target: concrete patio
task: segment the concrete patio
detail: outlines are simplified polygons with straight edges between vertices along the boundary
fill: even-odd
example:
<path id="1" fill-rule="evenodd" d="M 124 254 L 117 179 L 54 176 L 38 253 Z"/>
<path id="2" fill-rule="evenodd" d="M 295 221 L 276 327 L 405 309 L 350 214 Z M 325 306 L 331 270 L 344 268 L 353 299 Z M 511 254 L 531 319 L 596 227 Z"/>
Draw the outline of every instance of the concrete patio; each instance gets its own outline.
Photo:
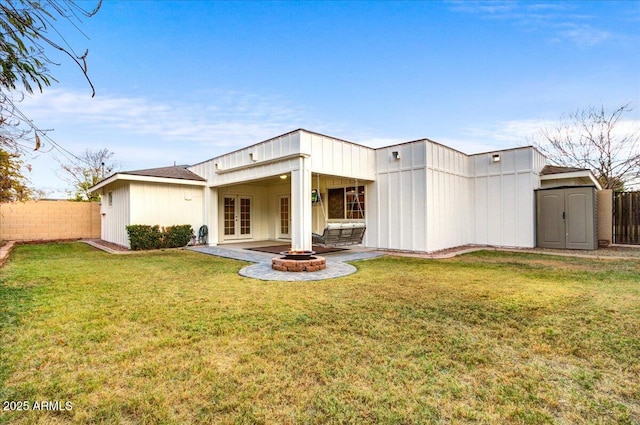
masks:
<path id="1" fill-rule="evenodd" d="M 271 266 L 272 259 L 280 255 L 250 250 L 249 248 L 282 244 L 282 241 L 262 241 L 247 243 L 229 244 L 221 246 L 200 246 L 188 247 L 187 249 L 205 254 L 217 256 L 255 263 L 240 269 L 239 274 L 246 277 L 262 280 L 277 281 L 312 281 L 336 278 L 345 276 L 355 273 L 357 268 L 346 262 L 371 259 L 386 255 L 382 252 L 361 247 L 354 247 L 341 251 L 322 254 L 327 261 L 326 269 L 313 272 L 286 272 L 273 270 Z"/>

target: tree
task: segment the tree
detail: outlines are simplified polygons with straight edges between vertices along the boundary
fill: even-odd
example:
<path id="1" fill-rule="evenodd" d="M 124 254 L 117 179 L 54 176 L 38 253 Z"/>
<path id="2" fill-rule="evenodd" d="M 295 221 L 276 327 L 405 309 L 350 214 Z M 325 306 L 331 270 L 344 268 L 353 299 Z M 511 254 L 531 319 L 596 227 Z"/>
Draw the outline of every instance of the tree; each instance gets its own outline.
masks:
<path id="1" fill-rule="evenodd" d="M 88 54 L 87 50 L 81 55 L 74 54 L 72 47 L 62 47 L 67 42 L 58 32 L 53 23 L 60 17 L 72 22 L 80 16 L 91 17 L 95 15 L 101 6 L 101 0 L 93 10 L 89 11 L 80 6 L 73 0 L 47 0 L 43 1 L 29 0 L 3 0 L 0 5 L 0 87 L 9 91 L 17 90 L 17 84 L 21 84 L 25 91 L 33 93 L 33 83 L 42 92 L 44 86 L 50 86 L 53 78 L 48 69 L 49 65 L 57 65 L 47 54 L 47 49 L 53 49 L 70 58 L 80 69 L 95 93 L 87 72 L 86 58 Z M 58 42 L 54 37 L 62 38 Z"/>
<path id="2" fill-rule="evenodd" d="M 585 168 L 591 170 L 605 189 L 621 190 L 626 185 L 636 183 L 640 176 L 640 129 L 630 121 L 624 121 L 623 116 L 633 110 L 627 103 L 612 112 L 605 111 L 604 106 L 598 107 L 591 106 L 577 111 L 563 118 L 558 125 L 540 130 L 535 146 L 555 165 Z"/>
<path id="3" fill-rule="evenodd" d="M 29 199 L 31 195 L 31 191 L 27 186 L 27 179 L 21 174 L 22 163 L 19 159 L 19 155 L 0 149 L 0 203 L 15 201 L 23 201 Z"/>
<path id="4" fill-rule="evenodd" d="M 99 195 L 94 193 L 90 193 L 88 189 L 96 184 L 107 175 L 111 174 L 118 166 L 117 163 L 111 160 L 114 153 L 105 148 L 97 151 L 85 150 L 82 154 L 77 157 L 81 163 L 60 163 L 63 174 L 61 178 L 73 186 L 73 191 L 68 191 L 75 201 L 99 201 Z"/>
<path id="5" fill-rule="evenodd" d="M 40 149 L 42 137 L 48 139 L 54 148 L 62 148 L 46 136 L 46 132 L 37 127 L 31 120 L 22 113 L 16 105 L 24 98 L 25 93 L 33 94 L 35 87 L 41 92 L 56 79 L 50 73 L 49 66 L 58 65 L 51 54 L 51 50 L 71 59 L 80 70 L 90 86 L 94 96 L 95 90 L 89 78 L 86 60 L 89 51 L 77 55 L 56 26 L 59 19 L 66 20 L 77 29 L 77 24 L 81 16 L 90 17 L 94 16 L 100 8 L 102 0 L 97 0 L 96 7 L 89 11 L 72 0 L 0 0 L 0 147 L 3 151 L 4 164 L 11 173 L 2 175 L 2 191 L 11 186 L 12 197 L 22 197 L 24 192 L 20 189 L 24 184 L 24 178 L 20 172 L 20 154 Z"/>

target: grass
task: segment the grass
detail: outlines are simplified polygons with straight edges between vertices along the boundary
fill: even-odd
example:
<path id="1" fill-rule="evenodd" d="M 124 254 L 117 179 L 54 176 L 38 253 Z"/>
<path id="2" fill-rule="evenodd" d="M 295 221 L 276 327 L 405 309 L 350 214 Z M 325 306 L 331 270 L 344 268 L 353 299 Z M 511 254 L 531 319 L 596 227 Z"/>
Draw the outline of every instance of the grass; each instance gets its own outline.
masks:
<path id="1" fill-rule="evenodd" d="M 0 274 L 0 400 L 72 401 L 73 410 L 57 411 L 0 412 L 0 423 L 311 423 L 503 423 L 526 424 L 561 423 L 639 424 L 640 412 L 640 262 L 573 259 L 510 253 L 480 252 L 444 261 L 389 257 L 354 263 L 360 271 L 345 278 L 316 282 L 261 282 L 236 275 L 243 263 L 185 251 L 170 251 L 120 256 L 106 254 L 79 243 L 18 246 Z"/>

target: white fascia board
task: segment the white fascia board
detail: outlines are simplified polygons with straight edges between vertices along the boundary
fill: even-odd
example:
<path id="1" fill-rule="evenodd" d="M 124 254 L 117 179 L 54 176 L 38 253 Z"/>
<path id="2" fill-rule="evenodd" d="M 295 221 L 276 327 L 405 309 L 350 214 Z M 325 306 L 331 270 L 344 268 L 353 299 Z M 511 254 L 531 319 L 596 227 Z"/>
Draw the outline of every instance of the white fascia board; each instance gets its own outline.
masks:
<path id="1" fill-rule="evenodd" d="M 127 174 L 125 173 L 118 173 L 97 184 L 90 189 L 90 192 L 95 192 L 108 185 L 117 181 L 134 181 L 156 183 L 161 183 L 196 186 L 206 186 L 206 182 L 202 181 L 182 179 L 145 176 Z"/>
<path id="2" fill-rule="evenodd" d="M 600 184 L 591 171 L 586 170 L 584 171 L 577 171 L 562 173 L 549 174 L 540 176 L 540 180 L 558 180 L 578 178 L 588 179 L 595 185 L 598 190 L 601 190 L 602 188 Z"/>

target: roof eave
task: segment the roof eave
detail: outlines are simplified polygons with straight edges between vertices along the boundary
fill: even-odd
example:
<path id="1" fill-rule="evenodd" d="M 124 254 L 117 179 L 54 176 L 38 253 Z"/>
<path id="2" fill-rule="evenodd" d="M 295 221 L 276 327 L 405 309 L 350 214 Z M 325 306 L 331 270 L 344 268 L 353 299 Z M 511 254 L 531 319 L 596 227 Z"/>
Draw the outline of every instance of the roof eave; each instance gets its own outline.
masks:
<path id="1" fill-rule="evenodd" d="M 160 177 L 145 176 L 122 173 L 117 173 L 98 183 L 89 189 L 89 192 L 95 192 L 117 181 L 134 181 L 156 183 L 162 183 L 186 185 L 206 187 L 206 181 L 182 179 L 178 178 Z"/>
<path id="2" fill-rule="evenodd" d="M 602 187 L 599 182 L 590 170 L 583 170 L 581 171 L 577 171 L 561 173 L 547 174 L 540 176 L 540 180 L 555 180 L 577 178 L 585 178 L 591 181 L 598 190 L 602 190 Z"/>

